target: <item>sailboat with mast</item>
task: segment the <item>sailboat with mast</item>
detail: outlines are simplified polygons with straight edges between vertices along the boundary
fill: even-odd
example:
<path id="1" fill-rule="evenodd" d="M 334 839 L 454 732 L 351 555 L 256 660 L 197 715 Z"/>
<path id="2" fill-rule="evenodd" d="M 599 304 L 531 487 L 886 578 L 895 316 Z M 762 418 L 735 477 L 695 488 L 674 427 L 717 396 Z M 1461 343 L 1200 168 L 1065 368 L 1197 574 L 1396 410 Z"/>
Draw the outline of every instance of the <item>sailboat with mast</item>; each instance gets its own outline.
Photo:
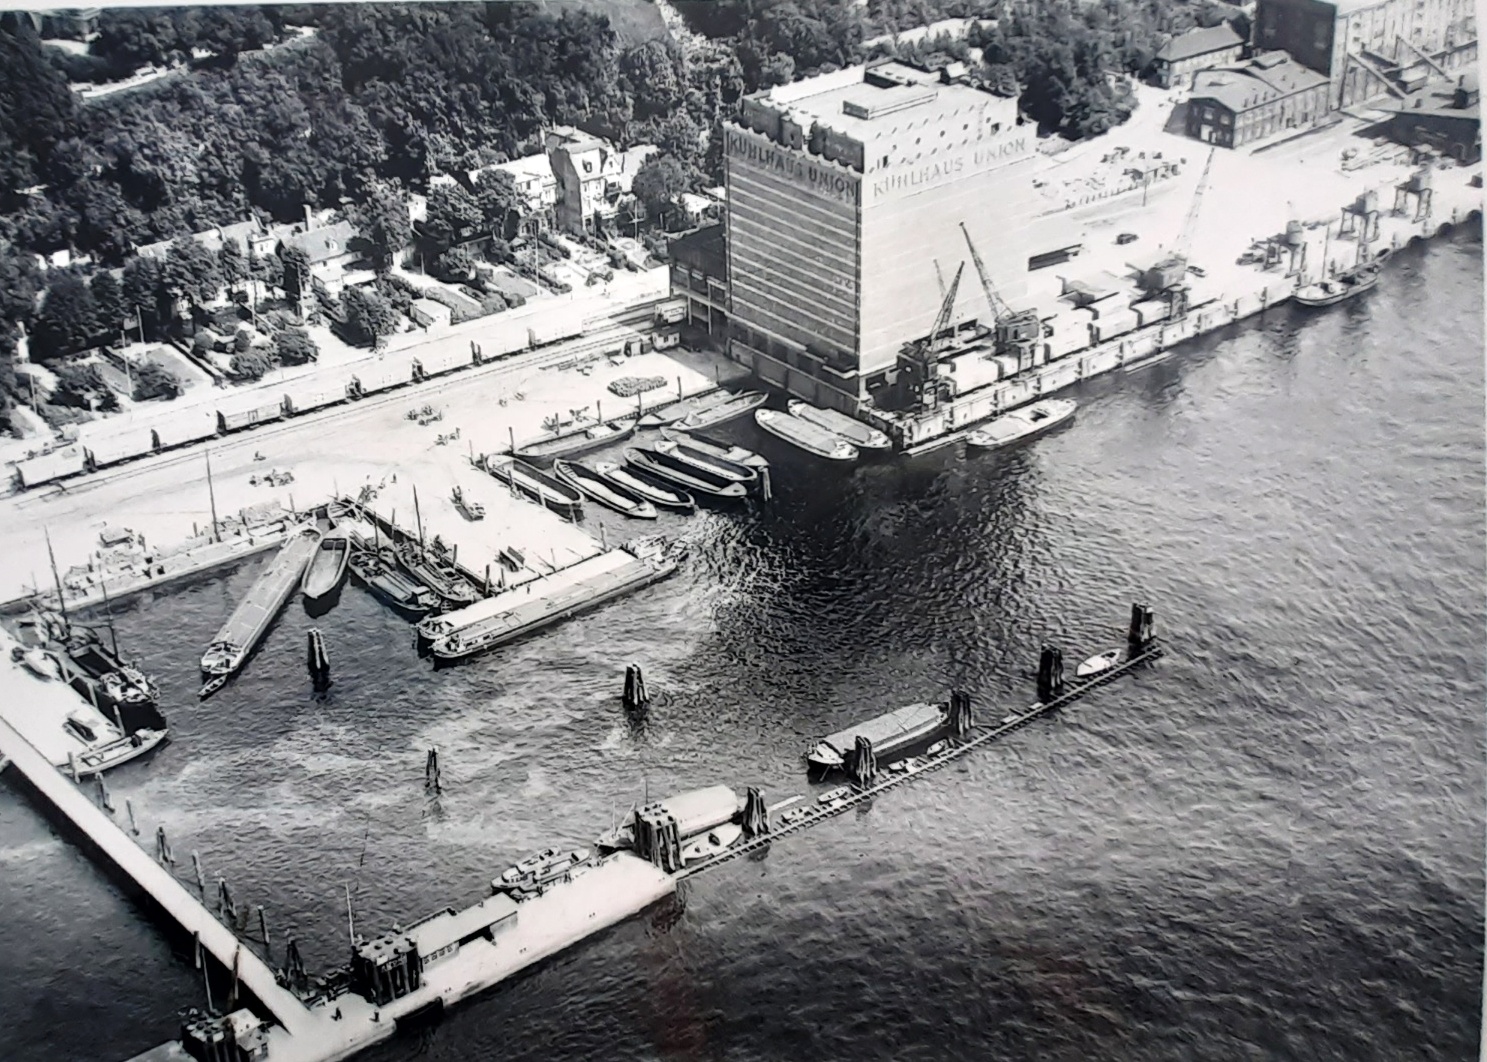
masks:
<path id="1" fill-rule="evenodd" d="M 1329 256 L 1331 228 L 1329 224 L 1325 234 L 1321 268 L 1324 275 L 1317 280 L 1302 284 L 1293 297 L 1297 304 L 1312 308 L 1330 306 L 1356 296 L 1375 287 L 1380 279 L 1382 268 L 1380 262 L 1367 260 L 1368 242 L 1362 233 L 1359 234 L 1356 260 L 1351 268 L 1339 271 L 1332 263 Z"/>

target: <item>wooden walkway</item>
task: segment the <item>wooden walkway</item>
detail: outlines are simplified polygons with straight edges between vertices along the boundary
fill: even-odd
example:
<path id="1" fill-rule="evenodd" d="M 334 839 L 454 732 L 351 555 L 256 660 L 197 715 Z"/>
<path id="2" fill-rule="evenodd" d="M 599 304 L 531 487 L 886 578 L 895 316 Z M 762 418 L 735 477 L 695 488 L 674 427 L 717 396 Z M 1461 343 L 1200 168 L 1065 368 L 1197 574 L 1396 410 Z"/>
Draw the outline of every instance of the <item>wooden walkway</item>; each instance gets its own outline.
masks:
<path id="1" fill-rule="evenodd" d="M 316 1023 L 308 1010 L 293 994 L 279 985 L 272 970 L 209 911 L 168 869 L 160 865 L 4 719 L 0 716 L 0 762 L 9 759 L 11 768 L 20 772 L 37 792 L 95 845 L 110 862 L 153 898 L 160 908 L 230 971 L 237 964 L 239 984 L 254 996 L 289 1034 L 296 1035 L 310 1031 Z M 4 710 L 24 711 L 17 703 Z"/>
<path id="2" fill-rule="evenodd" d="M 868 787 L 855 789 L 852 795 L 829 806 L 813 806 L 810 814 L 788 825 L 772 826 L 770 832 L 736 845 L 715 857 L 677 872 L 675 878 L 682 880 L 763 848 L 778 838 L 803 830 L 860 805 L 883 793 L 945 767 L 984 745 L 1019 729 L 1048 713 L 1070 705 L 1092 691 L 1163 655 L 1164 649 L 1154 640 L 1144 651 L 1095 679 L 1067 684 L 1064 694 L 1046 703 L 1038 702 L 1004 722 L 974 727 L 970 736 L 955 743 L 911 773 L 880 772 L 878 781 Z"/>

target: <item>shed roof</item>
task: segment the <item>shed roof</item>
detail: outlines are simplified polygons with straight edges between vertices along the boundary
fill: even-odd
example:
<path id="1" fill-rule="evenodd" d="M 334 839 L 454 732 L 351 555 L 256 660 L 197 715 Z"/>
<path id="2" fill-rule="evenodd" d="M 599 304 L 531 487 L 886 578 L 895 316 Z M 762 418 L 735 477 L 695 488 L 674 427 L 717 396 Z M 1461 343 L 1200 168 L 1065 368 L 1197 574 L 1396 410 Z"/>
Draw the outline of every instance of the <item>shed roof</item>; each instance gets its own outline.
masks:
<path id="1" fill-rule="evenodd" d="M 340 221 L 330 225 L 290 235 L 283 240 L 286 245 L 297 247 L 304 251 L 312 264 L 318 264 L 338 256 L 348 253 L 348 244 L 357 234 L 356 228 L 350 221 Z"/>
<path id="2" fill-rule="evenodd" d="M 1227 22 L 1215 27 L 1191 30 L 1167 41 L 1156 54 L 1156 59 L 1161 61 L 1176 62 L 1243 45 L 1243 40 Z"/>
<path id="3" fill-rule="evenodd" d="M 1192 99 L 1210 99 L 1232 112 L 1239 114 L 1282 98 L 1326 84 L 1329 78 L 1297 63 L 1284 53 L 1270 52 L 1257 57 L 1246 64 L 1203 71 L 1197 74 L 1192 92 Z"/>
<path id="4" fill-rule="evenodd" d="M 479 903 L 460 911 L 446 910 L 408 929 L 405 934 L 417 942 L 420 954 L 426 956 L 454 944 L 478 935 L 497 923 L 517 914 L 517 904 L 506 895 L 492 895 Z"/>

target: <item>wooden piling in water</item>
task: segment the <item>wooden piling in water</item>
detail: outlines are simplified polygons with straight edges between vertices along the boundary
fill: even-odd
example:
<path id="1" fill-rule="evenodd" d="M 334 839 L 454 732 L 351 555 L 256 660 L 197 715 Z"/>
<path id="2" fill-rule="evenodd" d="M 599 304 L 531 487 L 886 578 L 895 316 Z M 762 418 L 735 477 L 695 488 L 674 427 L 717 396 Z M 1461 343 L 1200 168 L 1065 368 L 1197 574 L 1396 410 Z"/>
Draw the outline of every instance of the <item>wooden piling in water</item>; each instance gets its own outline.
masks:
<path id="1" fill-rule="evenodd" d="M 138 836 L 140 831 L 139 831 L 132 806 L 132 801 L 126 799 L 126 810 L 129 822 L 130 830 L 133 835 Z"/>
<path id="2" fill-rule="evenodd" d="M 633 663 L 626 666 L 623 694 L 622 698 L 624 706 L 627 711 L 643 711 L 650 702 L 650 697 L 646 688 L 642 670 L 638 663 Z"/>
<path id="3" fill-rule="evenodd" d="M 425 774 L 425 789 L 437 796 L 442 792 L 441 774 L 438 757 L 437 748 L 431 748 L 428 752 L 426 759 Z"/>
<path id="4" fill-rule="evenodd" d="M 205 892 L 205 885 L 204 876 L 198 853 L 194 849 L 191 854 L 194 875 L 199 892 L 204 898 Z"/>

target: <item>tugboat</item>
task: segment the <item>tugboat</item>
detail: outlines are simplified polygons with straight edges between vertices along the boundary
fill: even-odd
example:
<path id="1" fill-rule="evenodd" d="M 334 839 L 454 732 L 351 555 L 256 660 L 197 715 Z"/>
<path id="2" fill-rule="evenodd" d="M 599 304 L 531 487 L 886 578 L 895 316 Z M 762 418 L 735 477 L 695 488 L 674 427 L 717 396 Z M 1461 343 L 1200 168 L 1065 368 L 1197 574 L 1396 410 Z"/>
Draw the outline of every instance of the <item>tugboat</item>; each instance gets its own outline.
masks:
<path id="1" fill-rule="evenodd" d="M 485 515 L 485 508 L 481 503 L 467 499 L 460 487 L 456 485 L 452 491 L 452 498 L 454 506 L 467 520 L 474 521 L 484 520 Z"/>
<path id="2" fill-rule="evenodd" d="M 1299 305 L 1311 308 L 1330 306 L 1356 296 L 1376 287 L 1381 277 L 1381 267 L 1376 264 L 1369 263 L 1299 288 L 1292 299 Z"/>

